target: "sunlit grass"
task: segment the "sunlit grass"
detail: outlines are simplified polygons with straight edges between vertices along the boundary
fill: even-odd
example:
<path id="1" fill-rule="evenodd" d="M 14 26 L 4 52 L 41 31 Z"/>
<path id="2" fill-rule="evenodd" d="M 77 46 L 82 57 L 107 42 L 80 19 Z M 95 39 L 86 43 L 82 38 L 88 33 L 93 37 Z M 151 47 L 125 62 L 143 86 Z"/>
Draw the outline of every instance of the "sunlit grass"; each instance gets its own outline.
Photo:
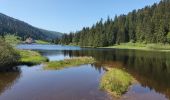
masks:
<path id="1" fill-rule="evenodd" d="M 108 69 L 110 70 L 108 71 L 102 76 L 100 84 L 100 89 L 104 90 L 110 93 L 115 96 L 119 96 L 118 97 L 125 93 L 128 89 L 129 87 L 132 83 L 133 79 L 131 75 L 124 71 L 120 69 L 114 68 L 110 68 L 112 69 Z"/>
<path id="2" fill-rule="evenodd" d="M 21 57 L 20 61 L 21 63 L 30 64 L 40 64 L 40 63 L 48 61 L 49 60 L 45 57 L 44 57 L 37 52 L 28 50 L 18 50 L 19 53 Z"/>
<path id="3" fill-rule="evenodd" d="M 138 43 L 134 43 L 128 42 L 130 43 L 122 43 L 119 45 L 117 45 L 117 44 L 113 46 L 103 47 L 101 48 L 110 48 L 125 49 L 131 49 L 140 50 L 155 51 L 170 51 L 170 44 L 160 44 L 162 43 L 156 44 L 150 44 Z"/>
<path id="4" fill-rule="evenodd" d="M 69 67 L 81 65 L 86 64 L 90 64 L 95 62 L 95 59 L 91 57 L 74 57 L 76 58 L 67 59 L 59 61 L 54 61 L 45 63 L 45 67 L 44 68 L 48 70 L 57 70 Z"/>
<path id="5" fill-rule="evenodd" d="M 41 40 L 35 40 L 35 43 L 40 44 L 49 44 L 51 43 Z"/>
<path id="6" fill-rule="evenodd" d="M 170 50 L 170 44 L 151 44 L 147 45 L 147 48 L 157 50 Z"/>

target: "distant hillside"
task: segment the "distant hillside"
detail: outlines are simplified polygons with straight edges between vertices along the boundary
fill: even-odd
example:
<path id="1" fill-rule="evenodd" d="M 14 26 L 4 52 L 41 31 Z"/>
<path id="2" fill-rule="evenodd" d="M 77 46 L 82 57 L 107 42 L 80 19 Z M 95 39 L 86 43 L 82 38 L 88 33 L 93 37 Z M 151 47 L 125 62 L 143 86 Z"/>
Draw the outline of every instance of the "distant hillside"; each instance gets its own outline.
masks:
<path id="1" fill-rule="evenodd" d="M 35 39 L 47 40 L 51 40 L 62 36 L 62 33 L 51 31 L 46 30 L 37 28 L 28 24 L 24 22 L 8 16 L 1 13 L 0 14 L 0 35 L 4 35 L 8 33 L 15 34 L 19 36 L 23 39 L 25 39 L 29 37 L 31 37 Z"/>

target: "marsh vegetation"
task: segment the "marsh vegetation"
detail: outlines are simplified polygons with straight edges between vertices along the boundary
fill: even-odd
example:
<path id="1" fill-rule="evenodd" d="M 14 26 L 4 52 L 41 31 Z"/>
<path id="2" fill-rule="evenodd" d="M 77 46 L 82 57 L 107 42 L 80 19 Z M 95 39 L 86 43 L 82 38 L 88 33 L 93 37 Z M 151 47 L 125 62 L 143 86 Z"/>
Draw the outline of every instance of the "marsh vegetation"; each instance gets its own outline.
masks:
<path id="1" fill-rule="evenodd" d="M 111 95 L 119 97 L 120 96 L 126 92 L 127 92 L 130 85 L 132 85 L 133 81 L 133 77 L 125 71 L 120 69 L 114 68 L 112 68 L 104 74 L 101 79 L 100 86 L 101 89 L 106 91 L 110 93 Z"/>
<path id="2" fill-rule="evenodd" d="M 91 64 L 95 62 L 96 60 L 94 58 L 90 57 L 73 57 L 75 58 L 68 59 L 57 61 L 53 61 L 45 63 L 45 67 L 44 68 L 49 70 L 50 69 L 56 69 L 56 70 L 65 68 L 72 67 L 85 64 Z"/>

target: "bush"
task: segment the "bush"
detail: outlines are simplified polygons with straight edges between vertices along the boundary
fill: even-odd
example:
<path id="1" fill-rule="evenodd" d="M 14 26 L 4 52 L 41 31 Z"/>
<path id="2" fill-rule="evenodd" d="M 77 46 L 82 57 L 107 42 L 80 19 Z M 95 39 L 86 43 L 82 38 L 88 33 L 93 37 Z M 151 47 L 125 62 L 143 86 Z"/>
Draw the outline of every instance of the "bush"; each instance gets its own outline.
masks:
<path id="1" fill-rule="evenodd" d="M 17 44 L 21 43 L 21 38 L 15 35 L 12 35 L 9 34 L 5 35 L 4 39 L 5 37 L 5 42 L 13 46 L 17 45 Z"/>
<path id="2" fill-rule="evenodd" d="M 12 65 L 18 63 L 18 62 L 20 58 L 20 57 L 17 51 L 10 46 L 10 45 L 5 42 L 4 43 L 4 39 L 0 38 L 0 67 L 3 67 Z"/>

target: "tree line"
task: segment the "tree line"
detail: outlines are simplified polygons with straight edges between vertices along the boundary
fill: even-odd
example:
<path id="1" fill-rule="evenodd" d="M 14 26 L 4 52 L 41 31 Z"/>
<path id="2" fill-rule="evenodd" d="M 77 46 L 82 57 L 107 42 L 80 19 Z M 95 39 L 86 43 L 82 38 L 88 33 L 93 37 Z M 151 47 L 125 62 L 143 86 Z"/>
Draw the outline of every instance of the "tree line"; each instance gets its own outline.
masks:
<path id="1" fill-rule="evenodd" d="M 115 16 L 113 19 L 109 17 L 106 21 L 103 21 L 103 18 L 91 27 L 84 27 L 81 31 L 73 32 L 72 32 L 68 34 L 64 34 L 61 39 L 57 39 L 53 42 L 63 44 L 69 44 L 71 43 L 77 45 L 83 46 L 87 46 L 100 47 L 129 42 L 133 42 L 133 43 L 137 42 L 144 43 L 170 43 L 170 0 L 163 0 L 158 3 L 159 4 L 156 3 L 151 6 L 146 6 L 145 8 L 137 10 L 134 10 L 126 15 L 123 14 L 119 16 Z"/>

